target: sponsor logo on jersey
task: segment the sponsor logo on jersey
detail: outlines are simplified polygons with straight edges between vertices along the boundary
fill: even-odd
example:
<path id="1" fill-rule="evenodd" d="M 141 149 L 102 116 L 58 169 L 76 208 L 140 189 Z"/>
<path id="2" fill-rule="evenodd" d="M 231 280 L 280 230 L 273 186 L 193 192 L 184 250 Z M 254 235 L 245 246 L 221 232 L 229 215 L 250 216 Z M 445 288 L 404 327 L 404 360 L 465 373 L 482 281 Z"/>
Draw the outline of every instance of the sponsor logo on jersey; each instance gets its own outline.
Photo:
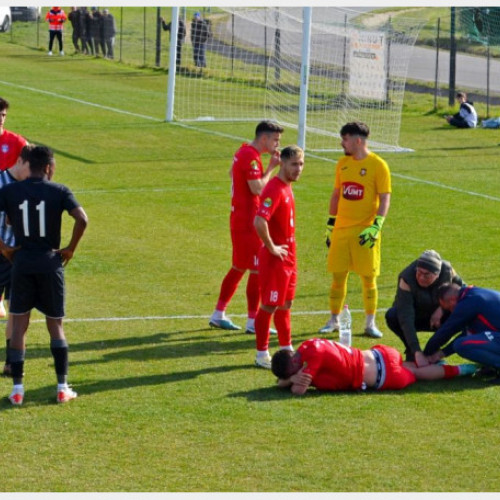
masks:
<path id="1" fill-rule="evenodd" d="M 349 200 L 354 200 L 352 201 L 360 200 L 364 198 L 364 186 L 360 184 L 353 182 L 345 182 L 342 186 L 342 190 L 343 198 Z"/>
<path id="2" fill-rule="evenodd" d="M 263 201 L 263 205 L 267 208 L 269 208 L 272 204 L 272 200 L 271 198 L 267 198 Z"/>

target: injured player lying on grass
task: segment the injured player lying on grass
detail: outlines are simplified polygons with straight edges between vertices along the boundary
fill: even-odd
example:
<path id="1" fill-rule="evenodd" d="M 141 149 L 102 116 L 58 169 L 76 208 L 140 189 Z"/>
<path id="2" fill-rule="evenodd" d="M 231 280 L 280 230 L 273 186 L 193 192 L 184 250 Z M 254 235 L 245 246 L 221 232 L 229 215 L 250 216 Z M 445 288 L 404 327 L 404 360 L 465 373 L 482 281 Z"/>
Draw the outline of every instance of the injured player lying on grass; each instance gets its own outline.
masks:
<path id="1" fill-rule="evenodd" d="M 420 380 L 436 380 L 474 374 L 479 367 L 474 364 L 462 364 L 458 365 L 436 364 L 418 368 L 414 362 L 403 362 L 401 355 L 396 349 L 383 345 L 377 345 L 366 351 L 344 345 L 327 339 L 314 338 L 303 342 L 296 352 L 281 350 L 275 353 L 272 359 L 272 372 L 278 379 L 278 387 L 290 388 L 293 394 L 303 395 L 310 386 L 327 391 L 352 391 L 369 389 L 382 390 L 390 390 L 401 389 Z"/>

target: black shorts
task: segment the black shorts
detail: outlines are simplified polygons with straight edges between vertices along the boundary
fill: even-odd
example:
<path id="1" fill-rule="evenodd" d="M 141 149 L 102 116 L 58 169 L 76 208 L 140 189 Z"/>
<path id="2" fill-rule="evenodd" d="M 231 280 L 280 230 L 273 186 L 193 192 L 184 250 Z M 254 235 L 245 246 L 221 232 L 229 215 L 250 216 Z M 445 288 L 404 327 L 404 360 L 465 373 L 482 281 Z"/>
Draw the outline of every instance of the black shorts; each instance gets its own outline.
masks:
<path id="1" fill-rule="evenodd" d="M 12 271 L 11 292 L 9 312 L 12 314 L 24 314 L 30 311 L 34 308 L 38 309 L 42 314 L 51 318 L 63 318 L 65 312 L 64 293 L 65 289 L 64 278 L 64 269 L 61 267 L 54 271 L 43 273 L 34 273 L 24 274 L 18 271 L 17 272 L 15 266 Z"/>

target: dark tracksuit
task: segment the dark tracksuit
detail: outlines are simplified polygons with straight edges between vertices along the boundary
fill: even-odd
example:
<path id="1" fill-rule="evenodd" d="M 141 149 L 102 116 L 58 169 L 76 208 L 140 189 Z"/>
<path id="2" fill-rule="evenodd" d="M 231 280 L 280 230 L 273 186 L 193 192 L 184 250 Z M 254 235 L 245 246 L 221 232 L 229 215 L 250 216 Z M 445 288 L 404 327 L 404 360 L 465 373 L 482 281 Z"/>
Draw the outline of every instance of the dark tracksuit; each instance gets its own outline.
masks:
<path id="1" fill-rule="evenodd" d="M 500 368 L 500 292 L 488 289 L 476 287 L 463 287 L 460 291 L 459 299 L 451 315 L 429 340 L 424 350 L 424 355 L 430 355 L 441 349 L 446 356 L 456 353 L 465 358 L 485 365 Z M 453 336 L 460 332 L 460 334 L 447 345 L 442 348 Z"/>

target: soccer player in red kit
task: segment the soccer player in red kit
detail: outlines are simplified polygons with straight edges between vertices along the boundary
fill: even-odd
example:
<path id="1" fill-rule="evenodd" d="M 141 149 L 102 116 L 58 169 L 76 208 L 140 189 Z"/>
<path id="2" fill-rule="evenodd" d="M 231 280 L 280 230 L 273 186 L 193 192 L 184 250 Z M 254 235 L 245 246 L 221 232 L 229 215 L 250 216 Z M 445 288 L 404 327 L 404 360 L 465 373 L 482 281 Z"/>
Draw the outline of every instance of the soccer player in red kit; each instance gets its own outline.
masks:
<path id="1" fill-rule="evenodd" d="M 283 127 L 271 121 L 262 121 L 257 125 L 254 140 L 250 143 L 244 143 L 235 154 L 230 172 L 232 181 L 230 226 L 232 245 L 232 265 L 222 282 L 218 301 L 209 322 L 211 327 L 227 330 L 238 330 L 242 328 L 236 325 L 226 316 L 225 312 L 245 272 L 249 271 L 246 290 L 248 317 L 246 328 L 246 333 L 255 333 L 254 320 L 259 306 L 260 298 L 258 276 L 258 252 L 262 244 L 254 228 L 254 218 L 260 202 L 260 195 L 263 189 L 268 182 L 274 170 L 280 163 L 279 145 Z M 271 157 L 268 167 L 264 170 L 260 156 L 265 153 L 269 153 Z"/>
<path id="2" fill-rule="evenodd" d="M 23 147 L 27 144 L 27 141 L 21 136 L 5 129 L 5 123 L 9 106 L 9 102 L 2 98 L 0 98 L 0 170 L 3 171 L 8 169 L 15 165 Z"/>
<path id="3" fill-rule="evenodd" d="M 9 169 L 15 165 L 19 157 L 24 146 L 27 145 L 27 141 L 21 136 L 5 129 L 5 123 L 7 116 L 9 105 L 8 101 L 0 97 L 0 171 L 4 171 Z M 0 289 L 0 318 L 4 318 L 7 315 L 3 301 L 5 290 L 3 286 Z"/>
<path id="4" fill-rule="evenodd" d="M 288 146 L 282 150 L 280 171 L 268 184 L 262 193 L 261 202 L 254 223 L 256 230 L 264 245 L 259 252 L 259 278 L 261 294 L 261 304 L 255 320 L 256 343 L 257 351 L 255 365 L 265 368 L 271 369 L 271 357 L 268 350 L 271 319 L 274 315 L 274 321 L 277 331 L 280 349 L 293 350 L 291 343 L 291 332 L 290 311 L 295 294 L 297 275 L 295 233 L 295 203 L 291 184 L 299 179 L 304 166 L 304 154 L 302 149 L 297 146 Z"/>
<path id="5" fill-rule="evenodd" d="M 401 389 L 420 380 L 434 380 L 474 374 L 478 367 L 473 364 L 449 365 L 429 365 L 422 367 L 417 367 L 414 362 L 403 362 L 401 354 L 394 348 L 383 345 L 375 345 L 372 349 L 365 350 L 349 347 L 327 339 L 315 338 L 303 342 L 296 353 L 281 350 L 274 354 L 272 361 L 272 371 L 278 378 L 278 387 L 291 388 L 292 394 L 303 395 L 310 385 L 324 391 L 338 391 L 363 390 L 370 388 L 377 390 L 394 390 Z"/>

